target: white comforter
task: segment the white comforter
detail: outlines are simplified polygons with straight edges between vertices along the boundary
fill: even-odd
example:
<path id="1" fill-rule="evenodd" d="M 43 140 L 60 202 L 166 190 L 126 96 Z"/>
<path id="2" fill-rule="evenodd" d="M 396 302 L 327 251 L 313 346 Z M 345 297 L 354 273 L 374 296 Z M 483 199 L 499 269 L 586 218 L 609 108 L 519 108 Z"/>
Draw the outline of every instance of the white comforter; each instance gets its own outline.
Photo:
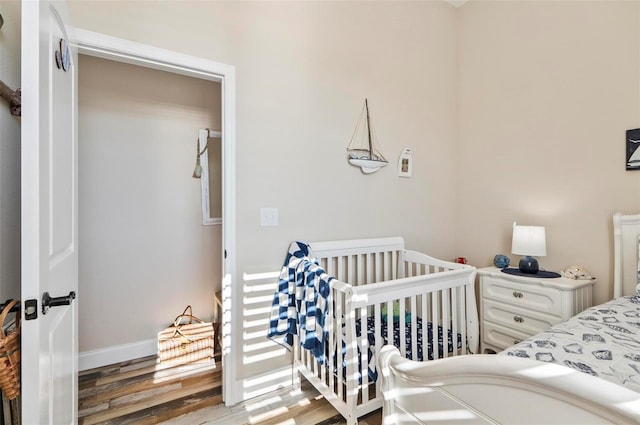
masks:
<path id="1" fill-rule="evenodd" d="M 567 321 L 534 336 L 500 353 L 504 355 L 510 355 L 535 359 L 541 361 L 558 363 L 601 378 L 623 385 L 632 390 L 640 392 L 640 296 L 618 298 L 588 309 Z"/>

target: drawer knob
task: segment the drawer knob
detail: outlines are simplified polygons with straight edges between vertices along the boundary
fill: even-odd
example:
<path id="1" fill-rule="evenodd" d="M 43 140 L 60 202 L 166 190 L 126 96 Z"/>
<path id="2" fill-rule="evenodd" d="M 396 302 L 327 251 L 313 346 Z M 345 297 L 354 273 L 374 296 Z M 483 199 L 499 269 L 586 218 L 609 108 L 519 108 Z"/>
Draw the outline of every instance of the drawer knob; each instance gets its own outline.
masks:
<path id="1" fill-rule="evenodd" d="M 514 321 L 518 323 L 523 323 L 524 321 L 524 320 L 521 316 L 517 316 L 517 315 L 513 317 Z"/>
<path id="2" fill-rule="evenodd" d="M 518 291 L 514 291 L 513 294 L 514 297 L 517 298 L 523 298 L 523 293 Z"/>

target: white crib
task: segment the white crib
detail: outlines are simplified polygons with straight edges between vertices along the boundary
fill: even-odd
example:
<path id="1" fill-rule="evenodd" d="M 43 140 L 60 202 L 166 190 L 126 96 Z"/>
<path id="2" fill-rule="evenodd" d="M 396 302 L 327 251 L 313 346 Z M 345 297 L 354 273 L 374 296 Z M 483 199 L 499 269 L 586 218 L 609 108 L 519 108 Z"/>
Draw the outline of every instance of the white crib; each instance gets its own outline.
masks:
<path id="1" fill-rule="evenodd" d="M 423 357 L 440 358 L 477 352 L 478 343 L 478 324 L 474 285 L 476 273 L 475 267 L 436 259 L 424 254 L 404 249 L 404 241 L 401 237 L 310 243 L 310 257 L 318 259 L 328 274 L 336 278 L 331 284 L 332 298 L 328 313 L 328 345 L 331 355 L 327 356 L 326 364 L 322 365 L 306 350 L 301 349 L 298 340 L 294 345 L 293 381 L 296 386 L 300 386 L 299 372 L 342 414 L 349 424 L 356 424 L 358 418 L 381 407 L 383 403 L 379 378 L 373 383 L 368 372 L 376 367 L 376 356 L 383 346 L 382 329 L 387 328 L 392 339 L 391 329 L 397 329 L 399 334 L 397 344 L 403 356 L 418 360 L 418 337 L 424 342 Z M 375 335 L 375 343 L 370 345 L 366 327 Z M 426 344 L 431 343 L 432 353 L 427 353 Z M 363 330 L 361 335 L 356 331 L 359 322 Z M 343 359 L 338 353 L 344 350 Z M 432 332 L 429 336 L 428 321 Z M 439 329 L 443 340 L 439 341 Z M 450 335 L 453 343 L 447 342 Z"/>

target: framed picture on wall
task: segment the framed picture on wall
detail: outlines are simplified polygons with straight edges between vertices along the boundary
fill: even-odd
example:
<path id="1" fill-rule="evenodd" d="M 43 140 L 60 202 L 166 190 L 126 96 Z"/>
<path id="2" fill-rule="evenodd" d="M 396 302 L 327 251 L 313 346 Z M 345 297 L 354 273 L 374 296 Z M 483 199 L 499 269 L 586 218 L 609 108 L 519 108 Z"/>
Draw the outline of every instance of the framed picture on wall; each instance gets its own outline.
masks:
<path id="1" fill-rule="evenodd" d="M 640 129 L 626 130 L 626 170 L 640 170 Z"/>

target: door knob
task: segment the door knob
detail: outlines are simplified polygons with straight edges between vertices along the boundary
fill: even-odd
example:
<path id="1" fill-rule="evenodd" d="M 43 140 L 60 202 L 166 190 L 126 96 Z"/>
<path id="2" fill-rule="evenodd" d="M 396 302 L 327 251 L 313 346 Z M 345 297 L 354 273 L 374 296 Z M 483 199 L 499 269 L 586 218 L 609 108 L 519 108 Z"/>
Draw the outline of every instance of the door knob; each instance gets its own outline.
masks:
<path id="1" fill-rule="evenodd" d="M 53 307 L 66 305 L 70 305 L 72 301 L 77 297 L 75 291 L 71 291 L 68 296 L 55 297 L 51 297 L 48 292 L 43 293 L 42 300 L 42 313 L 46 315 L 50 307 Z"/>

